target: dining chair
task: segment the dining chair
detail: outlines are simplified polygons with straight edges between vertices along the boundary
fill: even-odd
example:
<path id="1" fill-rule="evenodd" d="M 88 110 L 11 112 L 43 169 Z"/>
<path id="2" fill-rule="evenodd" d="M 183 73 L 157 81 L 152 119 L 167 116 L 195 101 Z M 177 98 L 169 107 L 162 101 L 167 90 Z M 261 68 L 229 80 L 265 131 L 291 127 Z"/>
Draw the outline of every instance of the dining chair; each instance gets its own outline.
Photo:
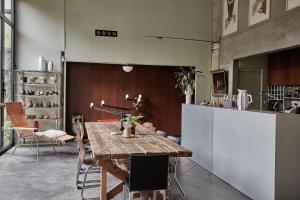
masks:
<path id="1" fill-rule="evenodd" d="M 76 116 L 72 116 L 72 128 L 73 132 L 76 136 L 76 138 L 80 139 L 84 144 L 86 148 L 86 150 L 91 151 L 90 148 L 90 146 L 89 139 L 85 137 L 86 135 L 85 133 L 84 118 L 82 115 L 78 115 Z M 79 146 L 78 147 L 79 149 Z"/>
<path id="2" fill-rule="evenodd" d="M 183 197 L 184 195 L 185 197 L 185 193 L 182 186 L 178 180 L 177 176 L 177 172 L 178 158 L 170 158 L 169 171 L 169 181 L 171 185 L 172 188 L 174 184 L 173 183 L 171 176 L 173 176 L 173 178 L 180 191 Z"/>
<path id="3" fill-rule="evenodd" d="M 183 188 L 179 182 L 177 176 L 177 172 L 178 158 L 174 157 L 176 158 L 171 157 L 170 159 L 169 157 L 169 175 L 168 179 L 171 187 L 173 187 L 173 181 L 171 177 L 173 177 L 174 180 L 180 191 L 183 197 L 184 195 L 185 197 L 185 193 L 183 189 Z M 157 134 L 163 137 L 166 137 L 171 141 L 177 143 L 175 144 L 179 144 L 179 141 L 176 142 L 176 141 L 169 139 L 172 138 L 176 138 L 172 136 L 172 137 L 167 136 L 167 133 L 163 131 L 159 130 L 157 130 L 156 133 Z"/>
<path id="4" fill-rule="evenodd" d="M 19 137 L 19 139 L 14 149 L 11 154 L 11 157 L 15 152 L 16 150 L 19 146 L 22 140 L 31 139 L 30 148 L 31 151 L 31 147 L 34 140 L 36 141 L 36 145 L 37 151 L 36 150 L 37 160 L 39 156 L 39 142 L 38 138 L 42 136 L 49 138 L 51 141 L 53 149 L 56 152 L 54 145 L 53 140 L 55 140 L 63 142 L 73 139 L 74 137 L 67 134 L 63 131 L 59 130 L 55 130 L 39 131 L 38 128 L 32 128 L 29 124 L 28 120 L 26 118 L 21 102 L 8 102 L 4 104 L 7 112 L 7 115 L 13 127 L 11 129 L 15 130 Z"/>
<path id="5" fill-rule="evenodd" d="M 76 138 L 77 143 L 78 141 L 79 149 L 79 153 L 78 160 L 79 160 L 77 168 L 76 183 L 78 189 L 81 189 L 81 196 L 82 200 L 83 200 L 87 199 L 84 196 L 84 191 L 87 189 L 100 187 L 100 183 L 99 179 L 93 180 L 87 180 L 88 174 L 97 173 L 101 173 L 101 171 L 99 167 L 97 166 L 96 162 L 97 161 L 93 159 L 91 155 L 86 154 L 86 149 L 84 144 L 80 138 Z M 82 170 L 82 165 L 85 165 L 86 167 L 84 171 L 84 174 L 83 181 L 79 181 L 80 170 Z"/>
<path id="6" fill-rule="evenodd" d="M 166 199 L 166 192 L 168 184 L 168 169 L 169 155 L 151 155 L 143 156 L 137 155 L 135 156 L 131 156 L 130 161 L 128 164 L 125 163 L 126 168 L 128 168 L 129 174 L 129 179 L 124 180 L 123 189 L 123 200 L 127 199 L 126 198 L 126 192 L 128 189 L 129 195 L 129 200 L 133 199 L 132 198 L 133 192 L 153 191 L 153 199 L 156 200 L 157 191 L 162 191 L 164 200 Z"/>

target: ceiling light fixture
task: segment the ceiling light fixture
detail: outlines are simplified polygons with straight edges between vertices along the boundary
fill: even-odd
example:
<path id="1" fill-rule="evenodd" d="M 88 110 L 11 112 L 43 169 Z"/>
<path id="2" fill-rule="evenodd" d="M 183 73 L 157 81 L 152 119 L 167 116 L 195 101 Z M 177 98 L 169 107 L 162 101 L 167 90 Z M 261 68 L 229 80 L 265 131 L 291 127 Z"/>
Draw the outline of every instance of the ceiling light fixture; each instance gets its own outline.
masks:
<path id="1" fill-rule="evenodd" d="M 131 72 L 133 70 L 133 66 L 127 65 L 125 65 L 121 68 L 123 68 L 123 71 L 127 72 Z"/>

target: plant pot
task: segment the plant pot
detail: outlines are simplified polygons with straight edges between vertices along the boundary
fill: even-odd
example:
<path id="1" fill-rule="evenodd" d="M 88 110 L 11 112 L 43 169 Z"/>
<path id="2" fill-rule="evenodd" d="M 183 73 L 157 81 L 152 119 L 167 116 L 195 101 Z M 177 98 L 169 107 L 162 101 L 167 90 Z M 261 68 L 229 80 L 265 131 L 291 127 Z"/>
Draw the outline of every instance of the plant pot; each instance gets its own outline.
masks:
<path id="1" fill-rule="evenodd" d="M 186 104 L 191 104 L 192 100 L 192 95 L 186 95 Z"/>
<path id="2" fill-rule="evenodd" d="M 132 124 L 131 127 L 131 134 L 135 134 L 136 125 L 134 124 Z"/>
<path id="3" fill-rule="evenodd" d="M 134 137 L 133 136 L 131 133 L 131 127 L 125 127 L 124 131 L 123 132 L 123 137 L 128 138 Z"/>
<path id="4" fill-rule="evenodd" d="M 191 104 L 192 100 L 193 90 L 191 86 L 190 85 L 186 88 L 185 92 L 186 98 L 186 104 Z"/>

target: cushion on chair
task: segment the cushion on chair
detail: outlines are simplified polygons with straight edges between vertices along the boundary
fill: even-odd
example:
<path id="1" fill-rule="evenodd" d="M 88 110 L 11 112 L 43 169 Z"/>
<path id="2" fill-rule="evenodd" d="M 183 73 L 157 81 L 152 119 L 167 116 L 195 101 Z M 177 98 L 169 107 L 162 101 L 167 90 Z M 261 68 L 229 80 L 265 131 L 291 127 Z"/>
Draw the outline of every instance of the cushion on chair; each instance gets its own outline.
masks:
<path id="1" fill-rule="evenodd" d="M 161 136 L 166 137 L 167 136 L 166 132 L 159 130 L 157 130 L 156 133 L 157 134 Z"/>
<path id="2" fill-rule="evenodd" d="M 38 136 L 44 136 L 50 138 L 57 138 L 67 134 L 66 132 L 59 130 L 55 130 L 51 129 L 49 130 L 40 132 L 36 132 L 34 133 Z"/>
<path id="3" fill-rule="evenodd" d="M 150 130 L 155 132 L 156 131 L 156 127 L 152 124 L 154 123 L 148 122 L 144 122 L 142 125 Z"/>
<path id="4" fill-rule="evenodd" d="M 149 122 L 144 122 L 142 125 L 145 127 L 151 129 L 149 128 L 153 127 L 153 123 Z"/>
<path id="5" fill-rule="evenodd" d="M 181 144 L 180 143 L 181 138 L 179 137 L 171 136 L 167 136 L 167 140 L 168 139 L 173 142 L 177 144 Z"/>

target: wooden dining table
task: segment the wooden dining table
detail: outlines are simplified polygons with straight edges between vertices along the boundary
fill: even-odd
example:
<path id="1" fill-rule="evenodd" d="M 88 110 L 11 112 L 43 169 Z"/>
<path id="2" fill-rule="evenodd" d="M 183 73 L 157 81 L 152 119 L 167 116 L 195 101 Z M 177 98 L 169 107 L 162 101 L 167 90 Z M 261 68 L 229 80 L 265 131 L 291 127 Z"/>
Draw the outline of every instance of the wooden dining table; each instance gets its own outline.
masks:
<path id="1" fill-rule="evenodd" d="M 86 122 L 85 124 L 86 130 L 91 147 L 93 157 L 96 161 L 98 166 L 102 169 L 100 176 L 100 200 L 110 200 L 123 191 L 123 182 L 129 175 L 127 170 L 117 164 L 116 160 L 125 159 L 129 159 L 133 155 L 150 155 L 163 154 L 168 155 L 171 157 L 191 157 L 193 152 L 181 146 L 174 143 L 139 124 L 136 124 L 136 132 L 132 138 L 124 138 L 121 134 L 117 134 L 120 128 L 120 122 Z M 121 182 L 108 190 L 107 185 L 107 173 L 109 173 L 119 179 Z"/>

